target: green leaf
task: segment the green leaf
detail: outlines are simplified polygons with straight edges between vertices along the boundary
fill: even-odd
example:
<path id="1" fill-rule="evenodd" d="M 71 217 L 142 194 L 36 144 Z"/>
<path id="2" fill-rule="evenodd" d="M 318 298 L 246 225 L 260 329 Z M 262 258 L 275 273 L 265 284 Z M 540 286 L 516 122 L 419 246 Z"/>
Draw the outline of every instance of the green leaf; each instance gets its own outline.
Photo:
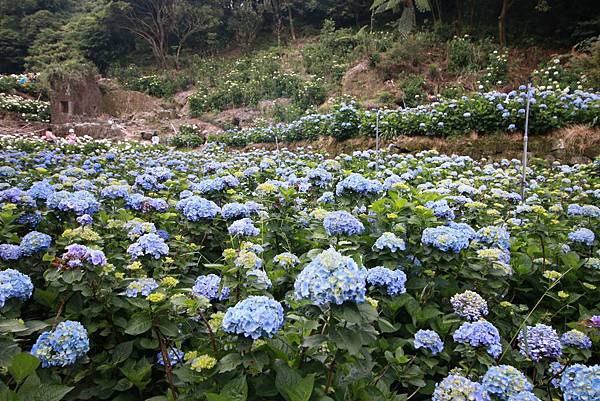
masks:
<path id="1" fill-rule="evenodd" d="M 220 359 L 218 363 L 218 372 L 223 373 L 228 372 L 233 370 L 239 366 L 242 362 L 240 355 L 236 353 L 231 353 Z"/>
<path id="2" fill-rule="evenodd" d="M 71 391 L 75 387 L 70 387 L 58 384 L 41 384 L 37 389 L 36 393 L 28 400 L 35 401 L 59 401 L 63 399 L 65 395 Z"/>
<path id="3" fill-rule="evenodd" d="M 308 401 L 312 394 L 314 386 L 314 375 L 310 374 L 303 378 L 302 378 L 298 372 L 292 369 L 286 364 L 279 360 L 275 364 L 275 369 L 277 373 L 276 377 L 275 384 L 280 394 L 288 401 Z"/>
<path id="4" fill-rule="evenodd" d="M 11 375 L 12 375 L 16 382 L 20 384 L 25 378 L 34 372 L 40 364 L 40 360 L 34 356 L 28 353 L 19 353 L 12 358 L 10 365 L 8 369 Z"/>
<path id="5" fill-rule="evenodd" d="M 118 344 L 114 349 L 112 356 L 113 364 L 117 364 L 124 361 L 128 359 L 132 352 L 133 348 L 133 341 L 128 341 L 123 343 Z"/>
<path id="6" fill-rule="evenodd" d="M 207 393 L 206 396 L 208 401 L 246 401 L 248 394 L 248 388 L 246 378 L 245 376 L 239 376 L 229 381 L 224 387 L 220 394 L 211 393 Z"/>
<path id="7" fill-rule="evenodd" d="M 149 316 L 143 312 L 139 314 L 134 314 L 124 332 L 131 335 L 138 335 L 144 333 L 152 328 L 152 322 Z"/>

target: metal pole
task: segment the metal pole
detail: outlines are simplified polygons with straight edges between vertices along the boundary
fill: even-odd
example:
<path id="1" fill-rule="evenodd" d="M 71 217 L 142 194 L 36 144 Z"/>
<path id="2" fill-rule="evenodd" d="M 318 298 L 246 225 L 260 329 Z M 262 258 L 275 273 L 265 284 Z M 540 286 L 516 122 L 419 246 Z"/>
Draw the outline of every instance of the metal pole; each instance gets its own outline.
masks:
<path id="1" fill-rule="evenodd" d="M 525 118 L 524 141 L 523 151 L 522 170 L 522 180 L 521 184 L 522 188 L 521 193 L 523 203 L 525 200 L 525 194 L 526 174 L 528 158 L 528 131 L 529 119 L 531 96 L 533 96 L 531 82 L 528 86 L 527 91 L 526 115 Z"/>
<path id="2" fill-rule="evenodd" d="M 376 115 L 376 169 L 378 169 L 379 156 L 380 148 L 379 126 L 380 114 L 381 109 L 378 109 Z"/>

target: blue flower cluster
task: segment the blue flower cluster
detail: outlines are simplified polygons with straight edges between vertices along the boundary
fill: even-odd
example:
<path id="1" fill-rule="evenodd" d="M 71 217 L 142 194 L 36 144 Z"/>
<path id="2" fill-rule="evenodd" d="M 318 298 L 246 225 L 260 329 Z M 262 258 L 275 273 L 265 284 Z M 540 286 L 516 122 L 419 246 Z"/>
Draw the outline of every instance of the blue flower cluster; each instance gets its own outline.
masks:
<path id="1" fill-rule="evenodd" d="M 454 374 L 451 374 L 442 380 L 440 383 L 436 384 L 436 387 L 432 397 L 432 401 L 460 401 L 464 400 L 475 401 L 491 401 L 490 397 L 481 384 L 472 381 L 462 376 Z"/>
<path id="2" fill-rule="evenodd" d="M 501 338 L 498 329 L 492 324 L 485 320 L 480 320 L 472 323 L 466 322 L 465 321 L 453 335 L 455 341 L 462 344 L 468 344 L 474 347 L 479 347 L 483 346 L 487 347 L 487 352 L 495 358 L 497 358 L 502 352 Z"/>
<path id="3" fill-rule="evenodd" d="M 256 236 L 260 234 L 260 229 L 254 226 L 253 221 L 249 218 L 245 218 L 238 220 L 234 221 L 228 228 L 228 232 L 230 235 L 245 236 Z"/>
<path id="4" fill-rule="evenodd" d="M 379 181 L 366 179 L 365 177 L 357 173 L 353 173 L 336 184 L 336 193 L 338 196 L 342 195 L 346 193 L 354 193 L 364 195 L 376 194 L 382 190 L 382 185 Z"/>
<path id="5" fill-rule="evenodd" d="M 13 260 L 17 260 L 23 256 L 23 254 L 20 245 L 8 244 L 0 244 L 0 259 L 6 261 Z"/>
<path id="6" fill-rule="evenodd" d="M 101 193 L 101 197 L 114 200 L 117 199 L 124 199 L 128 197 L 130 192 L 130 186 L 126 184 L 112 184 L 102 189 Z"/>
<path id="7" fill-rule="evenodd" d="M 561 376 L 560 387 L 563 393 L 564 401 L 585 401 L 600 400 L 600 365 L 587 366 L 580 364 L 575 364 L 566 368 Z"/>
<path id="8" fill-rule="evenodd" d="M 533 386 L 522 372 L 510 365 L 500 365 L 491 367 L 488 370 L 481 381 L 484 388 L 490 395 L 494 395 L 501 400 L 506 401 L 512 396 L 524 391 L 533 391 Z"/>
<path id="9" fill-rule="evenodd" d="M 490 246 L 495 247 L 502 249 L 510 249 L 510 234 L 505 228 L 496 226 L 488 226 L 482 228 L 478 230 L 475 238 L 478 242 L 486 244 Z"/>
<path id="10" fill-rule="evenodd" d="M 393 296 L 407 292 L 405 286 L 407 279 L 406 274 L 401 270 L 392 270 L 379 266 L 367 270 L 367 274 L 366 281 L 373 286 L 379 286 L 386 287 L 388 295 Z"/>
<path id="11" fill-rule="evenodd" d="M 568 239 L 573 242 L 577 242 L 588 246 L 592 246 L 595 239 L 595 235 L 594 232 L 586 228 L 580 228 L 568 234 Z"/>
<path id="12" fill-rule="evenodd" d="M 127 286 L 126 293 L 126 297 L 133 298 L 139 296 L 139 295 L 146 296 L 150 295 L 159 285 L 153 278 L 142 278 L 144 279 L 139 279 L 132 282 Z"/>
<path id="13" fill-rule="evenodd" d="M 558 358 L 562 353 L 562 347 L 560 339 L 555 329 L 550 326 L 538 323 L 534 326 L 527 326 L 525 331 L 526 335 L 524 336 L 524 332 L 522 331 L 518 334 L 519 347 L 521 354 L 537 362 L 543 358 Z"/>
<path id="14" fill-rule="evenodd" d="M 333 179 L 333 175 L 325 169 L 318 167 L 319 168 L 312 169 L 307 172 L 307 177 L 318 186 L 322 188 L 326 186 Z"/>
<path id="15" fill-rule="evenodd" d="M 137 239 L 137 241 L 130 245 L 127 250 L 127 253 L 131 255 L 132 259 L 136 259 L 146 255 L 150 255 L 155 259 L 159 259 L 163 256 L 167 256 L 169 253 L 169 246 L 165 243 L 164 239 L 157 234 L 153 233 L 149 233 L 143 235 Z"/>
<path id="16" fill-rule="evenodd" d="M 79 244 L 71 244 L 65 248 L 66 252 L 61 257 L 64 267 L 69 269 L 82 267 L 85 262 L 89 263 L 95 266 L 106 266 L 107 260 L 103 252 L 99 250 L 95 250 Z"/>
<path id="17" fill-rule="evenodd" d="M 227 220 L 236 219 L 246 218 L 250 216 L 250 211 L 245 204 L 237 203 L 228 203 L 222 206 L 221 210 L 221 214 L 223 218 Z"/>
<path id="18" fill-rule="evenodd" d="M 508 398 L 508 401 L 541 401 L 536 395 L 531 392 L 527 391 L 524 391 L 513 395 Z"/>
<path id="19" fill-rule="evenodd" d="M 214 274 L 209 274 L 207 275 L 202 275 L 198 276 L 192 289 L 192 293 L 197 296 L 203 296 L 210 300 L 223 300 L 227 299 L 230 293 L 229 287 L 223 286 L 220 290 L 221 282 L 221 278 Z"/>
<path id="20" fill-rule="evenodd" d="M 87 331 L 83 325 L 76 321 L 65 321 L 58 324 L 54 330 L 43 332 L 38 338 L 31 351 L 31 354 L 40 359 L 43 368 L 58 366 L 64 367 L 75 363 L 78 358 L 85 356 L 89 349 L 89 341 Z"/>
<path id="21" fill-rule="evenodd" d="M 438 226 L 440 227 L 427 228 L 423 231 L 421 240 L 422 244 L 434 247 L 444 252 L 451 251 L 458 254 L 460 251 L 469 247 L 469 238 L 460 230 L 446 226 Z"/>
<path id="22" fill-rule="evenodd" d="M 570 204 L 567 208 L 567 214 L 574 216 L 579 216 L 590 217 L 595 218 L 600 217 L 600 208 L 596 206 L 592 205 L 585 205 L 581 206 L 577 204 Z"/>
<path id="23" fill-rule="evenodd" d="M 28 188 L 27 194 L 34 199 L 38 200 L 45 200 L 56 191 L 53 186 L 48 180 L 44 180 L 33 183 L 29 189 Z"/>
<path id="24" fill-rule="evenodd" d="M 153 211 L 163 212 L 167 210 L 169 206 L 165 199 L 159 198 L 155 198 L 149 197 L 136 193 L 129 195 L 126 199 L 126 205 L 130 208 L 134 210 L 139 211 L 146 213 Z"/>
<path id="25" fill-rule="evenodd" d="M 91 215 L 99 211 L 100 207 L 100 204 L 93 194 L 84 190 L 74 192 L 62 191 L 52 193 L 47 199 L 46 203 L 48 208 L 67 212 L 71 211 L 79 215 L 87 214 Z"/>
<path id="26" fill-rule="evenodd" d="M 323 225 L 328 235 L 343 235 L 350 236 L 363 233 L 365 228 L 363 224 L 355 217 L 351 214 L 345 211 L 334 211 L 326 215 L 323 221 Z"/>
<path id="27" fill-rule="evenodd" d="M 41 251 L 48 249 L 52 243 L 52 239 L 49 235 L 35 231 L 32 231 L 24 236 L 21 240 L 20 245 L 21 250 L 24 255 L 29 256 Z"/>
<path id="28" fill-rule="evenodd" d="M 223 330 L 228 333 L 236 334 L 251 338 L 255 340 L 264 337 L 271 338 L 284 324 L 283 307 L 279 302 L 265 296 L 250 296 L 227 310 L 223 319 L 222 326 Z"/>
<path id="29" fill-rule="evenodd" d="M 143 235 L 151 233 L 157 233 L 156 227 L 155 227 L 154 223 L 141 221 L 142 220 L 130 220 L 125 224 L 125 228 L 128 229 L 128 238 L 131 240 L 135 240 Z"/>
<path id="30" fill-rule="evenodd" d="M 25 191 L 19 188 L 13 187 L 0 191 L 0 201 L 10 203 L 16 204 L 17 205 L 35 207 L 35 200 Z"/>
<path id="31" fill-rule="evenodd" d="M 420 330 L 415 333 L 414 340 L 414 345 L 415 349 L 424 348 L 429 349 L 433 355 L 437 355 L 438 353 L 442 352 L 444 348 L 444 344 L 439 335 L 435 331 L 431 330 Z"/>
<path id="32" fill-rule="evenodd" d="M 475 292 L 468 290 L 462 293 L 456 294 L 452 297 L 450 301 L 455 313 L 459 316 L 467 320 L 472 321 L 478 320 L 488 314 L 488 305 L 485 299 Z"/>
<path id="33" fill-rule="evenodd" d="M 449 220 L 454 220 L 455 214 L 452 208 L 448 204 L 447 200 L 443 199 L 435 201 L 430 201 L 425 204 L 425 207 L 429 209 L 433 212 L 436 217 L 443 218 Z"/>
<path id="34" fill-rule="evenodd" d="M 300 262 L 299 258 L 295 255 L 289 252 L 286 252 L 279 254 L 274 257 L 273 262 L 284 268 L 288 269 L 294 267 L 300 263 Z"/>
<path id="35" fill-rule="evenodd" d="M 167 356 L 171 366 L 174 366 L 181 362 L 183 362 L 184 358 L 184 352 L 176 348 L 170 348 L 167 353 Z M 164 361 L 162 352 L 158 352 L 156 357 L 156 361 L 158 365 L 164 366 L 165 365 L 165 361 Z"/>
<path id="36" fill-rule="evenodd" d="M 294 284 L 294 291 L 296 299 L 307 299 L 318 305 L 324 305 L 332 302 L 339 305 L 347 301 L 361 303 L 365 301 L 367 270 L 363 267 L 359 267 L 357 263 L 351 258 L 343 255 L 332 248 L 317 255 L 299 274 Z"/>
<path id="37" fill-rule="evenodd" d="M 220 212 L 220 208 L 213 202 L 199 196 L 190 196 L 180 200 L 176 205 L 176 209 L 182 213 L 187 220 L 195 222 L 204 219 L 213 219 Z"/>
<path id="38" fill-rule="evenodd" d="M 564 333 L 561 337 L 561 344 L 564 346 L 576 348 L 581 349 L 590 349 L 592 346 L 592 342 L 590 338 L 584 333 L 578 330 L 574 329 Z"/>
<path id="39" fill-rule="evenodd" d="M 31 296 L 34 288 L 32 283 L 30 277 L 13 269 L 8 269 L 6 270 L 0 271 L 0 308 L 4 307 L 6 300 L 14 298 L 24 301 L 28 300 Z"/>
<path id="40" fill-rule="evenodd" d="M 88 215 L 89 214 L 85 214 L 80 216 L 75 220 L 81 225 L 84 226 L 93 224 L 93 220 L 92 216 Z"/>
<path id="41" fill-rule="evenodd" d="M 397 237 L 394 233 L 388 232 L 384 232 L 375 242 L 372 249 L 382 250 L 387 247 L 391 252 L 403 251 L 407 248 L 404 240 Z"/>

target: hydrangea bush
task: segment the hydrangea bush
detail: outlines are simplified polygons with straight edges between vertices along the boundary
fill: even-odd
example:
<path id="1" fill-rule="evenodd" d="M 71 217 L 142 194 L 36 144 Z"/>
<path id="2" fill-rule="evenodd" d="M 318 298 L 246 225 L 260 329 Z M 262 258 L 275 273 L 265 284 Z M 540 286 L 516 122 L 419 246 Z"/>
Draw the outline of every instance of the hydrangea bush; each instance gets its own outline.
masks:
<path id="1" fill-rule="evenodd" d="M 565 165 L 534 160 L 527 172 L 527 187 L 521 197 L 521 163 L 517 160 L 476 160 L 462 156 L 447 156 L 431 151 L 408 155 L 362 151 L 334 157 L 304 149 L 231 153 L 212 144 L 199 153 L 86 140 L 79 145 L 48 144 L 38 140 L 0 139 L 0 400 L 119 400 L 296 401 L 449 400 L 522 401 L 541 400 L 588 401 L 600 399 L 600 295 L 599 230 L 600 183 L 594 165 Z"/>

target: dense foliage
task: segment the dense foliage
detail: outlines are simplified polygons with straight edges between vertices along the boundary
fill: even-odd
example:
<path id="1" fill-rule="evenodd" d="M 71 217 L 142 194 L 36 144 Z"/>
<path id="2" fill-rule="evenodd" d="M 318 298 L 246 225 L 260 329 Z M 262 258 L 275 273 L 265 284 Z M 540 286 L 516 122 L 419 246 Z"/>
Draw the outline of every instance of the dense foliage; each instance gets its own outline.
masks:
<path id="1" fill-rule="evenodd" d="M 477 132 L 482 133 L 509 132 L 524 129 L 527 99 L 530 98 L 530 111 L 529 128 L 531 133 L 543 133 L 553 129 L 579 123 L 597 125 L 600 114 L 600 98 L 598 94 L 577 90 L 573 91 L 548 88 L 544 86 L 530 90 L 522 86 L 517 90 L 508 93 L 494 92 L 479 92 L 470 97 L 464 96 L 458 99 L 441 100 L 426 105 L 402 109 L 364 110 L 355 102 L 344 101 L 334 106 L 330 113 L 307 115 L 292 123 L 230 131 L 212 136 L 212 140 L 230 145 L 243 146 L 249 143 L 315 139 L 320 136 L 332 136 L 338 139 L 345 139 L 361 135 L 368 136 L 376 136 L 377 119 L 379 114 L 379 131 L 382 138 L 388 139 L 402 135 L 450 136 Z"/>
<path id="2" fill-rule="evenodd" d="M 1 143 L 0 339 L 1 397 L 12 400 L 240 400 L 492 400 L 598 400 L 600 342 L 600 255 L 598 251 L 600 186 L 593 166 L 535 163 L 527 170 L 525 198 L 520 197 L 522 165 L 517 160 L 488 161 L 426 152 L 411 156 L 366 151 L 332 158 L 305 151 L 226 153 L 213 146 L 199 153 L 98 142 L 51 146 L 40 141 L 5 138 Z"/>

